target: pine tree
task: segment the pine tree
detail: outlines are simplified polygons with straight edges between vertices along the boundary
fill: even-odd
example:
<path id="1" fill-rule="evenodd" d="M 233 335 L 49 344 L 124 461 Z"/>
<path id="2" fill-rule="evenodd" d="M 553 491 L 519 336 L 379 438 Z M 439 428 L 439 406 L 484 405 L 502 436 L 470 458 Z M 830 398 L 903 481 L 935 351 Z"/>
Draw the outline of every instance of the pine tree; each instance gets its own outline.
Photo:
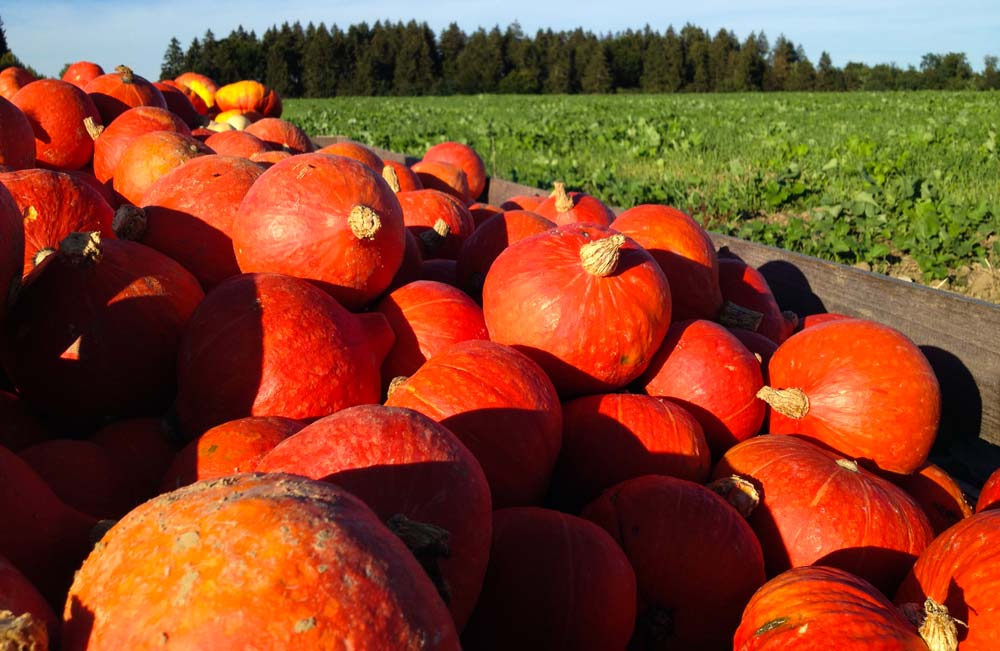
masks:
<path id="1" fill-rule="evenodd" d="M 823 51 L 819 59 L 816 74 L 815 90 L 824 91 L 840 91 L 844 90 L 844 82 L 842 72 L 833 65 L 829 52 Z"/>
<path id="2" fill-rule="evenodd" d="M 684 58 L 682 43 L 672 26 L 667 29 L 664 39 L 664 53 L 666 70 L 664 90 L 668 92 L 676 92 L 682 89 L 684 81 Z"/>
<path id="3" fill-rule="evenodd" d="M 160 79 L 173 79 L 185 71 L 184 66 L 184 54 L 179 41 L 176 37 L 171 37 L 161 65 L 160 74 Z"/>
<path id="4" fill-rule="evenodd" d="M 10 50 L 6 38 L 6 36 L 2 18 L 0 18 L 0 56 L 7 54 Z"/>
<path id="5" fill-rule="evenodd" d="M 542 67 L 538 51 L 538 43 L 524 36 L 519 24 L 515 22 L 509 27 L 504 37 L 508 71 L 500 81 L 498 87 L 500 93 L 517 93 L 528 94 L 540 92 L 541 87 Z"/>
<path id="6" fill-rule="evenodd" d="M 1000 89 L 1000 69 L 998 69 L 998 56 L 988 55 L 984 57 L 984 64 L 983 71 L 980 77 L 979 84 L 979 88 L 983 90 L 991 90 Z"/>
<path id="7" fill-rule="evenodd" d="M 548 30 L 546 36 L 547 46 L 545 52 L 545 60 L 546 74 L 543 88 L 546 93 L 561 94 L 571 93 L 572 62 L 569 49 L 566 42 L 565 34 L 555 34 Z"/>
<path id="8" fill-rule="evenodd" d="M 402 37 L 396 57 L 392 87 L 393 94 L 410 96 L 430 93 L 435 80 L 432 46 L 425 38 L 425 25 L 420 25 L 411 20 L 403 30 Z"/>
<path id="9" fill-rule="evenodd" d="M 467 37 L 454 21 L 443 31 L 439 39 L 441 79 L 441 92 L 449 93 L 458 91 L 458 59 L 467 42 Z"/>
<path id="10" fill-rule="evenodd" d="M 730 91 L 735 90 L 732 83 L 732 76 L 729 71 L 734 67 L 739 50 L 739 42 L 733 32 L 721 28 L 712 40 L 709 46 L 709 58 L 708 65 L 713 91 Z"/>
<path id="11" fill-rule="evenodd" d="M 318 98 L 331 97 L 336 94 L 336 81 L 333 74 L 334 52 L 334 44 L 332 36 L 322 22 L 318 27 L 310 31 L 307 27 L 307 37 L 302 59 L 303 65 L 303 92 L 305 97 Z"/>
<path id="12" fill-rule="evenodd" d="M 583 64 L 583 69 L 580 82 L 582 92 L 590 94 L 603 94 L 611 91 L 611 73 L 607 53 L 603 45 L 598 41 L 594 40 L 590 46 Z"/>
<path id="13" fill-rule="evenodd" d="M 631 89 L 639 89 L 643 66 L 643 54 L 645 49 L 644 36 L 642 32 L 638 32 L 628 29 L 624 33 L 605 39 L 604 45 L 608 58 L 609 69 L 612 81 L 612 88 Z M 648 24 L 645 30 L 649 30 Z"/>

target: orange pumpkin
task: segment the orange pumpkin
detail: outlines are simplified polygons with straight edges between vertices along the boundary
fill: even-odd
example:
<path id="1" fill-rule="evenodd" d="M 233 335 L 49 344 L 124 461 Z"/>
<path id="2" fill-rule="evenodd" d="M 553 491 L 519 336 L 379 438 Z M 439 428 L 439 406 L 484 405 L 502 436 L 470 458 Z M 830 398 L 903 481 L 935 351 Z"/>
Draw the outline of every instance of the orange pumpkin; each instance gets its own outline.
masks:
<path id="1" fill-rule="evenodd" d="M 265 117 L 280 117 L 282 110 L 282 103 L 280 97 L 274 90 L 255 80 L 243 80 L 227 84 L 218 89 L 215 94 L 215 103 L 220 112 L 236 109 L 243 111 L 257 111 Z"/>

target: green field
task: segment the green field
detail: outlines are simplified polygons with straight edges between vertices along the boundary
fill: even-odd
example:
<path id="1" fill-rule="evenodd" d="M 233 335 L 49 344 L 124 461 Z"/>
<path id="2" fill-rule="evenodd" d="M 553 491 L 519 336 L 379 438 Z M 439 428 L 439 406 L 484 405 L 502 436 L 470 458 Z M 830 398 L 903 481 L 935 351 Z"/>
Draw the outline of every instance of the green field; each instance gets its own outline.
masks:
<path id="1" fill-rule="evenodd" d="M 545 188 L 558 179 L 620 207 L 649 202 L 670 204 L 691 213 L 710 229 L 844 263 L 859 265 L 962 291 L 971 271 L 992 273 L 990 284 L 996 284 L 1000 255 L 1000 165 L 997 140 L 1000 129 L 1000 95 L 993 92 L 847 93 L 570 96 L 480 96 L 405 98 L 365 97 L 286 101 L 284 116 L 314 135 L 341 134 L 371 145 L 419 156 L 433 143 L 448 139 L 467 142 L 481 153 L 491 175 Z"/>

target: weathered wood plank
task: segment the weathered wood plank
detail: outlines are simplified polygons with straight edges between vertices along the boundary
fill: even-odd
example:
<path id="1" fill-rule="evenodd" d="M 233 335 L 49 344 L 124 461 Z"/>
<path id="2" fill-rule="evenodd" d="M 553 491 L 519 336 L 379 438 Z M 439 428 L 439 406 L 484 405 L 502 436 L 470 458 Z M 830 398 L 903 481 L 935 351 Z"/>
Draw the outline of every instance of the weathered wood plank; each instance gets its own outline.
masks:
<path id="1" fill-rule="evenodd" d="M 943 403 L 942 424 L 933 460 L 978 486 L 992 470 L 1000 466 L 1000 306 L 815 258 L 711 232 L 714 243 L 762 271 L 781 306 L 802 316 L 823 312 L 838 312 L 876 320 L 898 329 L 919 345 L 930 361 L 941 384 Z M 500 179 L 489 179 L 484 197 L 495 206 L 515 195 L 544 193 L 548 191 Z M 416 158 L 375 148 L 383 158 L 412 164 Z M 316 138 L 318 143 L 328 144 L 343 137 Z"/>

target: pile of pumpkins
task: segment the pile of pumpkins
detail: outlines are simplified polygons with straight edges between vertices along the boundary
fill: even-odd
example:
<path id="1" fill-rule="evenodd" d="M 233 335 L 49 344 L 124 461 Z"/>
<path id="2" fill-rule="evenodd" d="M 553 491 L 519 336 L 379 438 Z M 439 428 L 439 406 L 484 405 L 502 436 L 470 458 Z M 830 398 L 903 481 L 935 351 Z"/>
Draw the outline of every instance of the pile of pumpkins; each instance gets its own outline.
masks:
<path id="1" fill-rule="evenodd" d="M 951 476 L 927 461 L 940 421 L 940 386 L 921 350 L 898 331 L 874 321 L 838 314 L 798 316 L 782 312 L 760 271 L 716 249 L 698 221 L 668 205 L 640 205 L 618 213 L 594 197 L 555 182 L 553 191 L 482 203 L 487 178 L 480 155 L 465 143 L 442 141 L 409 167 L 349 139 L 318 149 L 303 130 L 280 118 L 281 98 L 256 81 L 220 87 L 196 72 L 153 84 L 121 66 L 111 73 L 81 61 L 61 79 L 25 80 L 8 99 L 9 80 L 0 74 L 0 586 L 0 649 L 504 649 L 757 651 L 794 648 L 980 651 L 1000 646 L 1000 508 L 1000 472 L 983 487 L 974 511 Z"/>

